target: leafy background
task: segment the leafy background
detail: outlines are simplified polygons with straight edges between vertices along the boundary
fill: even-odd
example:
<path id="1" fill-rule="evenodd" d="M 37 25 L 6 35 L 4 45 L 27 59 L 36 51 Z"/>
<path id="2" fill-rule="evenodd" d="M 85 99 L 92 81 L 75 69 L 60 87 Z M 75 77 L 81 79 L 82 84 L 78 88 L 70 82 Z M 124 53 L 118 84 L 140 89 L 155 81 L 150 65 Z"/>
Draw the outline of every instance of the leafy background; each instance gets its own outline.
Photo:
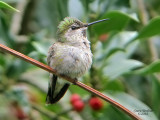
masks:
<path id="1" fill-rule="evenodd" d="M 31 57 L 41 62 L 46 63 L 46 57 L 49 46 L 56 41 L 56 34 L 57 26 L 64 17 L 68 16 L 72 16 L 77 18 L 84 22 L 90 22 L 106 18 L 110 18 L 110 20 L 93 26 L 88 29 L 88 37 L 91 42 L 91 46 L 93 54 L 93 64 L 89 72 L 84 75 L 81 79 L 85 84 L 89 85 L 114 99 L 129 109 L 137 114 L 136 110 L 149 110 L 145 116 L 141 111 L 139 116 L 146 120 L 156 120 L 160 119 L 160 73 L 160 62 L 159 58 L 160 52 L 160 19 L 159 15 L 160 11 L 160 1 L 156 0 L 3 0 L 17 9 L 21 11 L 19 12 L 13 11 L 0 6 L 0 43 Z M 40 69 L 13 56 L 2 51 L 0 51 L 0 119 L 7 120 L 11 119 L 16 120 L 32 119 L 37 120 L 51 120 L 49 119 L 68 120 L 76 119 L 83 120 L 111 120 L 115 119 L 120 120 L 130 120 L 131 118 L 119 110 L 108 103 L 104 103 L 103 109 L 96 111 L 92 110 L 87 102 L 83 111 L 79 113 L 73 110 L 69 100 L 72 93 L 77 93 L 82 97 L 84 101 L 88 101 L 92 95 L 86 91 L 76 86 L 72 85 L 69 89 L 66 94 L 57 104 L 46 106 L 45 103 L 45 99 L 48 85 L 49 73 Z"/>

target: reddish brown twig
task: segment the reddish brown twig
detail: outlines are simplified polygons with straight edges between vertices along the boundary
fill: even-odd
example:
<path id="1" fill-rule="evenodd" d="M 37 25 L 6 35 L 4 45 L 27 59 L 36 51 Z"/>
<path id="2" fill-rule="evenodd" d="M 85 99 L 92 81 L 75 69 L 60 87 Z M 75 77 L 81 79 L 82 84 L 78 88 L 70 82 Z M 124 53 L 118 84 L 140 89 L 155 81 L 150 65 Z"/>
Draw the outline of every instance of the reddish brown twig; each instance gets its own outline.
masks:
<path id="1" fill-rule="evenodd" d="M 25 55 L 12 49 L 5 46 L 1 44 L 0 45 L 0 49 L 9 53 L 26 61 L 45 70 L 49 72 L 57 75 L 61 77 L 70 82 L 71 82 L 76 85 L 86 90 L 108 102 L 112 104 L 112 105 L 117 107 L 123 111 L 127 114 L 134 119 L 138 120 L 142 120 L 141 118 L 134 113 L 132 112 L 131 111 L 120 104 L 112 99 L 108 97 L 102 93 L 82 83 L 76 80 L 69 78 L 65 76 L 60 75 L 55 71 L 57 70 L 54 70 L 50 67 L 40 62 Z"/>

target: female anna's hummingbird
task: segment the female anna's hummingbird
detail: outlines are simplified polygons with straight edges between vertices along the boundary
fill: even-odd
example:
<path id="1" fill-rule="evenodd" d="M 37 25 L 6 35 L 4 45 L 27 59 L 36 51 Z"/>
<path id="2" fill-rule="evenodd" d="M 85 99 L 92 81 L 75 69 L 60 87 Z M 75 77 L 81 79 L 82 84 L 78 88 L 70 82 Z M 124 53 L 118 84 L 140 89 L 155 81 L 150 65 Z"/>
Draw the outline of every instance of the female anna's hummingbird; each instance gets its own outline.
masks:
<path id="1" fill-rule="evenodd" d="M 86 35 L 86 31 L 87 27 L 93 24 L 103 21 L 107 20 L 109 19 L 105 19 L 97 21 L 87 24 L 82 22 L 75 18 L 69 17 L 67 17 L 59 24 L 57 33 L 58 41 L 52 45 L 49 49 L 47 61 L 49 66 L 54 69 L 60 74 L 67 76 L 74 79 L 79 77 L 83 75 L 90 67 L 92 63 L 92 54 L 90 48 L 90 43 L 87 38 Z M 51 104 L 55 103 L 61 99 L 67 90 L 69 86 L 70 85 L 68 81 L 62 80 L 57 76 L 53 74 L 50 74 L 50 78 L 47 97 L 46 101 L 47 104 Z"/>

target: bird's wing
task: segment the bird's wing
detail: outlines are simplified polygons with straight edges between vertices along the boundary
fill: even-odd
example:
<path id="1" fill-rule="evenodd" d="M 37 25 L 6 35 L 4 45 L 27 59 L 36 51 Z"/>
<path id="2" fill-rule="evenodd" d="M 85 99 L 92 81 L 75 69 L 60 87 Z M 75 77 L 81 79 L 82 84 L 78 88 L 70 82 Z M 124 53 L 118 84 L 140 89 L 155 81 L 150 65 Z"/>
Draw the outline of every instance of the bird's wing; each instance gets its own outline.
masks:
<path id="1" fill-rule="evenodd" d="M 47 59 L 47 63 L 50 67 L 51 65 L 50 66 L 51 57 L 53 57 L 55 52 L 55 48 L 56 44 L 54 43 L 49 49 Z"/>
<path id="2" fill-rule="evenodd" d="M 51 74 L 50 77 L 49 83 L 47 96 L 46 99 L 46 103 L 49 104 L 53 104 L 60 100 L 64 95 L 67 90 L 69 86 L 69 83 L 64 82 L 58 79 L 61 79 L 57 76 L 53 74 Z M 52 59 L 53 61 L 52 57 L 54 57 L 56 51 L 55 50 L 57 46 L 56 47 L 56 43 L 52 45 L 49 49 L 49 50 L 47 58 L 47 62 L 50 67 L 52 67 L 53 66 L 51 62 Z"/>

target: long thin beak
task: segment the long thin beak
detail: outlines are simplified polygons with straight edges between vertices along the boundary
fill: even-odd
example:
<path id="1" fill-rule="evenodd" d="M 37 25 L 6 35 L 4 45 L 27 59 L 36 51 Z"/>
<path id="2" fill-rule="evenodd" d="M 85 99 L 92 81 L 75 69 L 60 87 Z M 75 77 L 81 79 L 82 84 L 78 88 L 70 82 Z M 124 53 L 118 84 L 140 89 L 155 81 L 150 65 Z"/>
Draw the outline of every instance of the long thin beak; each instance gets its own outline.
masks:
<path id="1" fill-rule="evenodd" d="M 105 21 L 109 20 L 109 17 L 108 19 L 104 19 L 92 22 L 84 25 L 86 27 L 87 27 L 94 24 Z"/>

